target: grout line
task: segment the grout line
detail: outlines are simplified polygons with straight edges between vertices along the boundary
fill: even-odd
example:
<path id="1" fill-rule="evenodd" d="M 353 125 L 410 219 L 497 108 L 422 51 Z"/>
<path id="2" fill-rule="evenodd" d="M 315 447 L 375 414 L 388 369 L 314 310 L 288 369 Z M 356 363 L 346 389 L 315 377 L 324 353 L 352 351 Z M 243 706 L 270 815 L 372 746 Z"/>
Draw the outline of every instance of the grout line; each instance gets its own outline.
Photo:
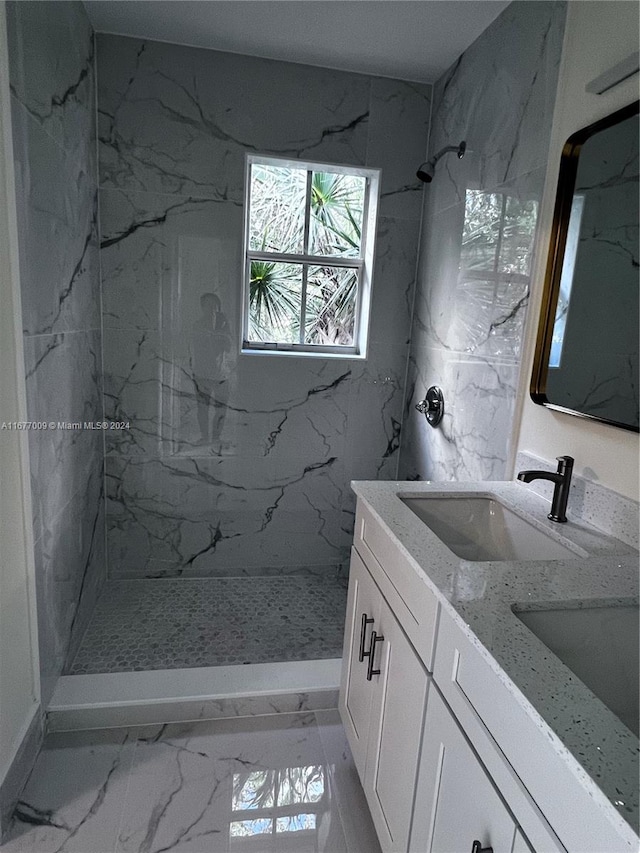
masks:
<path id="1" fill-rule="evenodd" d="M 102 264 L 101 235 L 102 216 L 101 209 L 100 166 L 100 149 L 98 129 L 98 98 L 99 94 L 98 77 L 98 42 L 97 35 L 94 29 L 93 33 L 94 45 L 94 121 L 95 143 L 95 158 L 97 193 L 97 217 L 98 269 L 98 286 L 100 309 L 100 333 L 101 379 L 102 420 L 105 421 L 105 366 L 104 343 L 105 332 L 104 311 L 103 276 Z M 101 583 L 96 602 L 109 579 L 108 541 L 107 484 L 107 464 L 106 432 L 102 434 L 102 443 L 103 511 L 104 517 L 103 539 L 104 551 L 104 563 Z"/>
<path id="2" fill-rule="evenodd" d="M 55 331 L 31 333 L 27 332 L 23 334 L 24 340 L 55 337 L 67 337 L 73 335 L 89 335 L 101 331 L 100 327 L 97 326 L 84 329 L 60 329 Z"/>
<path id="3" fill-rule="evenodd" d="M 138 748 L 138 739 L 136 738 L 135 742 L 132 746 L 127 775 L 125 789 L 119 821 L 115 835 L 112 853 L 118 853 L 120 846 L 120 836 L 123 828 L 126 809 L 129 799 L 129 794 L 133 772 L 134 763 Z M 126 730 L 126 740 L 131 736 L 131 732 L 134 727 L 129 726 Z"/>
<path id="4" fill-rule="evenodd" d="M 412 351 L 414 347 L 414 323 L 419 282 L 418 278 L 423 237 L 423 230 L 425 226 L 428 199 L 424 187 L 418 234 L 414 272 L 414 279 L 413 298 L 409 326 L 409 337 L 405 365 L 405 373 L 403 387 L 403 396 L 401 414 L 400 442 L 396 464 L 396 479 L 398 479 L 405 435 L 405 422 L 406 418 L 408 382 Z M 425 153 L 425 160 L 428 156 L 431 136 L 435 95 L 435 85 L 431 83 L 431 91 L 428 130 Z"/>

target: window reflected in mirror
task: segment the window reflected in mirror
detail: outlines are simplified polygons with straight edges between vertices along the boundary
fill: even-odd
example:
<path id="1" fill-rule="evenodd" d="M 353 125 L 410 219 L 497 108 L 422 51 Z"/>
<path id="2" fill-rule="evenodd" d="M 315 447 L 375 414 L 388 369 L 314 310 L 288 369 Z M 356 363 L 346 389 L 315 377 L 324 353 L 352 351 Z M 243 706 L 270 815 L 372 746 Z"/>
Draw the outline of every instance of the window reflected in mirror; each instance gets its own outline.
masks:
<path id="1" fill-rule="evenodd" d="M 584 203 L 584 195 L 576 194 L 573 199 L 568 228 L 564 260 L 559 287 L 559 293 L 554 325 L 549 364 L 549 368 L 558 368 L 560 365 L 570 301 L 576 260 L 578 251 L 580 230 Z"/>

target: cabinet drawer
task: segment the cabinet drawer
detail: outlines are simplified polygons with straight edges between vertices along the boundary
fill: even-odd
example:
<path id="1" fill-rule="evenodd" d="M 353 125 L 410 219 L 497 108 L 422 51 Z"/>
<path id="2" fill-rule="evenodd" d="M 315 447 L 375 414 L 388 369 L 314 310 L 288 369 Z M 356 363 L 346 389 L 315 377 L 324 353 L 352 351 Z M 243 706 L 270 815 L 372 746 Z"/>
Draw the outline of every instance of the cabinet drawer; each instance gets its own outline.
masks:
<path id="1" fill-rule="evenodd" d="M 482 847 L 492 847 L 495 853 L 512 853 L 516 829 L 516 822 L 456 721 L 446 706 L 436 689 L 432 687 L 428 697 L 424 741 L 420 761 L 414 818 L 411 833 L 410 853 L 459 853 L 472 850 L 473 841 L 479 841 Z"/>
<path id="2" fill-rule="evenodd" d="M 364 562 L 428 671 L 432 672 L 439 607 L 438 599 L 418 575 L 408 560 L 381 525 L 359 500 L 356 516 L 354 544 Z"/>
<path id="3" fill-rule="evenodd" d="M 630 849 L 611 822 L 607 822 L 580 781 L 580 766 L 557 753 L 550 742 L 544 727 L 537 723 L 450 614 L 443 610 L 440 619 L 438 645 L 434 670 L 434 680 L 466 732 L 536 851 L 557 851 L 566 849 L 578 853 L 614 853 Z"/>

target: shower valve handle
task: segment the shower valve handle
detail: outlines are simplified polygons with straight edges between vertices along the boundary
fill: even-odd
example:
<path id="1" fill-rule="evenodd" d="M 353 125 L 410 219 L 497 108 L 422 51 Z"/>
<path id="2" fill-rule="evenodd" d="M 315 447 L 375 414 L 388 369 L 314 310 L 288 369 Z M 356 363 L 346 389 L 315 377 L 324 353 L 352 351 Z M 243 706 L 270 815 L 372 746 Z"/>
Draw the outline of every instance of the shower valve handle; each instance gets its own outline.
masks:
<path id="1" fill-rule="evenodd" d="M 425 415 L 427 421 L 432 427 L 436 427 L 440 422 L 444 414 L 444 398 L 442 390 L 437 386 L 432 386 L 427 390 L 425 398 L 415 406 L 416 410 Z"/>

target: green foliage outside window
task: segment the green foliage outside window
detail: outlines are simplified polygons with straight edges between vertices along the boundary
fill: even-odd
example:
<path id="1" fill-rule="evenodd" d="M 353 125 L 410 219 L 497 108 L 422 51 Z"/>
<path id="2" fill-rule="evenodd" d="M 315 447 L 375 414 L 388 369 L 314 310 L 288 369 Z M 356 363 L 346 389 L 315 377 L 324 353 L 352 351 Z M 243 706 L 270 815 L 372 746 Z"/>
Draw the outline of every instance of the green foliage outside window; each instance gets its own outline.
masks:
<path id="1" fill-rule="evenodd" d="M 367 180 L 360 175 L 252 162 L 248 244 L 250 263 L 248 333 L 249 341 L 328 346 L 355 346 L 357 295 L 362 266 L 362 238 Z M 251 257 L 251 252 L 262 254 L 260 258 Z M 273 254 L 274 259 L 264 258 L 264 254 Z"/>

